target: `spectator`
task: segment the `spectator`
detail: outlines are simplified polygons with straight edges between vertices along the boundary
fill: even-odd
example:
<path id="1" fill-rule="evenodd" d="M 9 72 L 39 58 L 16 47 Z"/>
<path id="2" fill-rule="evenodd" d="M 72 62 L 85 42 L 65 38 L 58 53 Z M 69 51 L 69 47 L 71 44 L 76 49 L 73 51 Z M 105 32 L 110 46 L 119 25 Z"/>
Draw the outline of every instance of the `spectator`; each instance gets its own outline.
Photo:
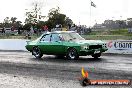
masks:
<path id="1" fill-rule="evenodd" d="M 11 31 L 14 31 L 15 29 L 15 27 L 13 25 L 11 28 Z"/>
<path id="2" fill-rule="evenodd" d="M 4 26 L 2 29 L 2 33 L 6 33 L 5 32 L 4 28 L 5 30 Z"/>
<path id="3" fill-rule="evenodd" d="M 48 26 L 46 25 L 44 26 L 43 27 L 43 31 L 48 32 Z"/>

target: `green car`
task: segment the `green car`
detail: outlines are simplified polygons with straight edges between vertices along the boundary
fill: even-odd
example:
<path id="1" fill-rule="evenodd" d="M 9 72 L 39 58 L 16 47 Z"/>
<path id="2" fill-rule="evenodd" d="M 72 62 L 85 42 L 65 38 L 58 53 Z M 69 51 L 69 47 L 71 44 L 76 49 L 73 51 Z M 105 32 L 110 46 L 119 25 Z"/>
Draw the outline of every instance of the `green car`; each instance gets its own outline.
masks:
<path id="1" fill-rule="evenodd" d="M 100 57 L 102 52 L 104 52 L 108 50 L 105 42 L 104 42 L 100 40 L 86 40 L 83 38 L 77 33 L 73 31 L 55 31 L 53 32 L 48 32 L 43 34 L 37 39 L 36 40 L 27 42 L 27 45 L 25 46 L 28 51 L 32 52 L 32 56 L 33 54 L 36 58 L 40 58 L 44 55 L 42 54 L 53 55 L 62 56 L 66 56 L 67 59 L 78 59 L 80 55 L 81 56 L 92 55 L 92 57 L 96 58 Z"/>

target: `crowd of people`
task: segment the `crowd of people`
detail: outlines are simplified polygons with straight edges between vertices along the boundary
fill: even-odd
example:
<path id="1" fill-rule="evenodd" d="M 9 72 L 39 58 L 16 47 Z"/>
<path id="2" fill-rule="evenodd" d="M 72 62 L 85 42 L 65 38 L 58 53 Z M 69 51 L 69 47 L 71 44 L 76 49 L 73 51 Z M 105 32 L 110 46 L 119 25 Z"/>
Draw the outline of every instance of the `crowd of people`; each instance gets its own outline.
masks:
<path id="1" fill-rule="evenodd" d="M 75 24 L 71 26 L 66 28 L 62 27 L 62 25 L 61 24 L 57 24 L 55 28 L 49 29 L 47 25 L 42 26 L 42 28 L 40 29 L 34 28 L 32 25 L 29 30 L 24 30 L 23 27 L 19 27 L 17 28 L 11 27 L 10 29 L 8 28 L 8 33 L 13 33 L 17 32 L 17 34 L 21 34 L 25 35 L 25 38 L 30 38 L 30 35 L 37 34 L 39 35 L 40 34 L 50 31 L 74 31 L 80 34 L 85 34 L 91 32 L 91 30 L 92 29 L 81 26 L 76 26 Z M 6 33 L 7 29 L 7 28 L 3 27 L 5 28 L 0 29 L 2 30 L 1 33 Z"/>
<path id="2" fill-rule="evenodd" d="M 64 28 L 60 25 L 59 27 L 58 25 L 54 28 L 50 30 L 53 31 L 74 31 L 80 34 L 86 34 L 90 32 L 91 32 L 91 28 L 89 28 L 82 26 L 77 26 L 74 24 L 70 27 Z"/>

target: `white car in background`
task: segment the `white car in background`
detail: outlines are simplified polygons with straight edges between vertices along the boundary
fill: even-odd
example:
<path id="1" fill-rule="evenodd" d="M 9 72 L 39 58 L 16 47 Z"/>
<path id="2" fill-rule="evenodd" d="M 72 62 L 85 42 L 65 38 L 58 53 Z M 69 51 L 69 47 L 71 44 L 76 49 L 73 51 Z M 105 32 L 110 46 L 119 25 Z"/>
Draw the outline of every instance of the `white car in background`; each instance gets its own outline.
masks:
<path id="1" fill-rule="evenodd" d="M 18 34 L 18 30 L 11 30 L 11 28 L 4 28 L 5 33 L 8 34 L 14 34 L 12 35 Z"/>

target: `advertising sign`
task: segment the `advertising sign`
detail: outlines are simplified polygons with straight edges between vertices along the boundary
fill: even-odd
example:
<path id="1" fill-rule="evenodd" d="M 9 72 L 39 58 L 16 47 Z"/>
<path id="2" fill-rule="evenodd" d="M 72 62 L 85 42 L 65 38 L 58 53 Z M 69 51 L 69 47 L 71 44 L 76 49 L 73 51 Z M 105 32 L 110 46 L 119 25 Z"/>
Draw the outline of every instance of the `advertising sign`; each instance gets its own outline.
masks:
<path id="1" fill-rule="evenodd" d="M 108 49 L 107 53 L 115 53 L 124 54 L 122 53 L 127 54 L 132 54 L 132 40 L 111 40 L 113 41 L 108 41 L 107 45 Z"/>

